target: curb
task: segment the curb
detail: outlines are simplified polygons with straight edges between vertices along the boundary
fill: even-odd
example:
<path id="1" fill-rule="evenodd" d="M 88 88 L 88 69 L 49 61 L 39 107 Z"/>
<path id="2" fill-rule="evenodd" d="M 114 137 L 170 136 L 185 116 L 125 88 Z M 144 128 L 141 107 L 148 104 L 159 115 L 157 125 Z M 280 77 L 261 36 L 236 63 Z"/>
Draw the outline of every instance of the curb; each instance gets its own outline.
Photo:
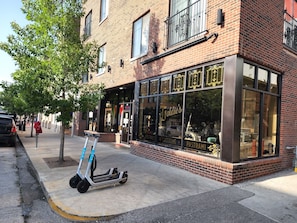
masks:
<path id="1" fill-rule="evenodd" d="M 81 216 L 70 214 L 64 211 L 59 207 L 55 204 L 48 194 L 46 189 L 43 183 L 40 179 L 40 177 L 27 152 L 26 149 L 23 144 L 19 135 L 17 135 L 18 140 L 21 146 L 23 147 L 24 151 L 29 159 L 29 161 L 33 169 L 34 174 L 42 189 L 44 195 L 51 209 L 57 214 L 66 219 L 73 221 L 96 221 L 104 219 L 104 217 L 91 217 Z"/>
<path id="2" fill-rule="evenodd" d="M 54 203 L 50 197 L 47 197 L 47 201 L 52 210 L 59 215 L 69 220 L 76 221 L 96 221 L 102 219 L 99 217 L 87 217 L 81 216 L 70 214 L 64 211 Z"/>

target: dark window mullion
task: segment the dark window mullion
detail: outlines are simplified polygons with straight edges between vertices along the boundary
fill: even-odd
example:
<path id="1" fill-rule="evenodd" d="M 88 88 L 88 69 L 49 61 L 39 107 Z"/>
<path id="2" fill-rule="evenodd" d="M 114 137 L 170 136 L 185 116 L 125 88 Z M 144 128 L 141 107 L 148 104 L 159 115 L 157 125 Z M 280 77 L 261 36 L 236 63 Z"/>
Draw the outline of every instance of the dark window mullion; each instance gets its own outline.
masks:
<path id="1" fill-rule="evenodd" d="M 262 149 L 263 149 L 265 148 L 262 148 L 263 134 L 263 119 L 264 103 L 264 98 L 265 98 L 263 93 L 261 93 L 260 98 L 260 106 L 259 123 L 259 127 L 258 144 L 258 158 L 261 157 L 262 157 Z"/>

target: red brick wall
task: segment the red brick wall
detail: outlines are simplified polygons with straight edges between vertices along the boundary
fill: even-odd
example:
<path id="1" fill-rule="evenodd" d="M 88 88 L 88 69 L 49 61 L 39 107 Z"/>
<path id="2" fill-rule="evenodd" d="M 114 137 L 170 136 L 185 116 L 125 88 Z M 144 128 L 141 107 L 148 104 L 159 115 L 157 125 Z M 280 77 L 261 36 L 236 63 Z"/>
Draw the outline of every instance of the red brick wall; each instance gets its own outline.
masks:
<path id="1" fill-rule="evenodd" d="M 252 61 L 271 68 L 282 73 L 281 110 L 280 133 L 280 156 L 282 159 L 282 168 L 290 167 L 292 166 L 293 150 L 286 150 L 286 146 L 293 146 L 297 145 L 297 114 L 296 110 L 297 104 L 297 87 L 297 65 L 297 52 L 293 52 L 283 44 L 283 25 L 284 21 L 283 18 L 284 1 L 274 0 L 256 0 L 254 1 L 242 1 L 240 31 L 240 42 L 239 55 Z"/>
<path id="2" fill-rule="evenodd" d="M 95 72 L 90 83 L 104 82 L 107 88 L 108 88 L 132 82 L 142 79 L 167 73 L 188 67 L 236 54 L 238 53 L 239 44 L 240 6 L 240 1 L 236 0 L 225 0 L 227 1 L 211 0 L 207 0 L 206 25 L 208 32 L 207 36 L 213 33 L 219 33 L 218 39 L 211 39 L 206 42 L 176 53 L 144 66 L 140 64 L 140 62 L 153 56 L 154 55 L 150 46 L 148 55 L 135 60 L 131 60 L 132 28 L 133 22 L 146 13 L 150 12 L 150 27 L 149 46 L 156 41 L 158 45 L 158 51 L 157 55 L 172 49 L 165 49 L 165 21 L 169 15 L 169 4 L 170 0 L 154 1 L 156 0 L 143 0 L 140 4 L 136 4 L 135 0 L 117 1 L 110 1 L 108 18 L 99 24 L 100 1 L 94 0 L 88 0 L 84 5 L 86 16 L 92 9 L 92 22 L 91 35 L 85 42 L 91 42 L 95 39 L 99 46 L 106 43 L 106 63 L 112 67 L 111 73 L 106 72 L 98 77 Z M 218 8 L 222 8 L 225 15 L 225 23 L 223 27 L 216 24 L 217 14 Z M 123 59 L 125 64 L 123 69 L 119 65 L 120 59 Z M 85 19 L 81 19 L 81 32 L 83 31 Z"/>
<path id="3" fill-rule="evenodd" d="M 249 1 L 227 0 L 207 0 L 207 24 L 208 34 L 217 33 L 218 37 L 171 55 L 162 58 L 146 65 L 141 65 L 140 62 L 155 55 L 150 51 L 147 56 L 136 60 L 131 60 L 132 27 L 133 22 L 148 11 L 151 15 L 150 32 L 150 44 L 154 41 L 158 43 L 158 54 L 164 53 L 164 44 L 165 20 L 169 15 L 169 0 L 156 1 L 152 0 L 144 0 L 138 5 L 133 0 L 119 1 L 110 1 L 109 14 L 107 19 L 99 24 L 100 2 L 95 0 L 88 0 L 85 5 L 87 14 L 92 8 L 92 35 L 86 42 L 96 40 L 99 45 L 106 44 L 107 57 L 106 62 L 112 69 L 111 73 L 105 73 L 99 77 L 94 74 L 90 83 L 103 82 L 109 88 L 143 79 L 168 73 L 185 68 L 233 55 L 238 55 L 253 62 L 270 68 L 282 73 L 281 111 L 280 134 L 280 157 L 247 162 L 236 164 L 229 164 L 209 158 L 202 158 L 181 152 L 148 145 L 144 148 L 138 143 L 132 143 L 132 149 L 133 153 L 152 159 L 172 165 L 177 165 L 181 168 L 187 168 L 193 172 L 232 184 L 241 180 L 268 173 L 292 166 L 293 151 L 284 149 L 288 146 L 297 145 L 297 116 L 296 112 L 297 100 L 297 54 L 283 45 L 283 1 L 277 0 L 257 0 Z M 220 26 L 216 24 L 217 11 L 220 7 L 224 11 L 225 21 L 224 25 Z M 125 64 L 123 69 L 119 65 L 120 58 L 124 60 Z"/>
<path id="4" fill-rule="evenodd" d="M 229 184 L 233 184 L 241 182 L 250 179 L 274 173 L 282 170 L 281 162 L 281 158 L 270 158 L 252 161 L 247 161 L 235 164 L 230 163 L 221 161 L 221 160 L 189 153 L 178 150 L 174 150 L 163 147 L 158 146 L 140 142 L 136 141 L 131 141 L 131 153 L 139 156 L 169 165 L 177 167 L 199 175 L 225 183 Z"/>

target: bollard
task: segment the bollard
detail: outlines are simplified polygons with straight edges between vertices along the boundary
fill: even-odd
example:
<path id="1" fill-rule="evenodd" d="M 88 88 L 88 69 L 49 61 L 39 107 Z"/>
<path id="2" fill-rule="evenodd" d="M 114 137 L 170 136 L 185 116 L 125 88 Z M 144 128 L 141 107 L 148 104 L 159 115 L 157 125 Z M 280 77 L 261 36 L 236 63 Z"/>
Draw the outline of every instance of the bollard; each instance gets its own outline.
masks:
<path id="1" fill-rule="evenodd" d="M 286 149 L 294 149 L 293 153 L 295 154 L 294 160 L 293 163 L 294 172 L 297 172 L 297 146 L 286 146 Z"/>

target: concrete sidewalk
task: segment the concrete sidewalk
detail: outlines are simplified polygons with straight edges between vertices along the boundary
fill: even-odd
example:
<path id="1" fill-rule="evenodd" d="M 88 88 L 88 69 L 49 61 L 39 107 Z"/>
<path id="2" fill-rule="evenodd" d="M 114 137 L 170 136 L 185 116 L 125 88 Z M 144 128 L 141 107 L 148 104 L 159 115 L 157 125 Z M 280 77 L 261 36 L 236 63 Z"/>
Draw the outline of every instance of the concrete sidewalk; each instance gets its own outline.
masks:
<path id="1" fill-rule="evenodd" d="M 229 186 L 176 168 L 139 157 L 131 154 L 128 147 L 115 145 L 114 143 L 98 143 L 96 148 L 97 166 L 95 173 L 99 174 L 105 172 L 110 168 L 117 167 L 119 171 L 128 171 L 128 181 L 122 185 L 107 187 L 100 189 L 90 187 L 88 191 L 82 194 L 69 186 L 69 179 L 76 174 L 77 166 L 64 167 L 58 168 L 49 168 L 43 158 L 47 158 L 58 157 L 60 140 L 59 135 L 50 130 L 44 129 L 44 133 L 40 134 L 38 138 L 38 148 L 36 148 L 36 138 L 31 136 L 28 127 L 27 131 L 18 133 L 26 151 L 36 170 L 40 181 L 46 191 L 49 200 L 55 210 L 65 217 L 75 220 L 84 220 L 106 216 L 111 216 L 154 205 L 214 190 Z M 85 141 L 83 137 L 75 137 L 66 136 L 64 154 L 78 161 Z M 86 165 L 83 165 L 82 171 L 86 169 Z M 88 148 L 93 144 L 90 141 Z"/>
<path id="2" fill-rule="evenodd" d="M 243 206 L 278 222 L 297 222 L 297 174 L 290 170 L 279 173 L 278 174 L 232 186 L 190 173 L 186 171 L 149 160 L 130 154 L 129 147 L 117 145 L 113 143 L 103 143 L 99 142 L 96 149 L 97 163 L 97 167 L 95 174 L 105 173 L 109 168 L 116 167 L 121 171 L 128 171 L 128 180 L 125 184 L 101 188 L 91 188 L 85 193 L 81 193 L 69 186 L 69 179 L 76 174 L 77 165 L 65 167 L 50 168 L 47 164 L 44 159 L 51 158 L 58 158 L 59 152 L 60 136 L 52 130 L 44 129 L 44 133 L 40 134 L 38 138 L 38 148 L 36 148 L 36 137 L 30 137 L 30 130 L 27 126 L 26 132 L 18 131 L 19 137 L 35 169 L 47 196 L 48 200 L 54 211 L 66 218 L 76 221 L 81 221 L 102 219 L 140 209 L 195 196 L 201 194 L 211 193 L 225 188 L 234 189 L 236 186 L 240 191 L 249 192 L 248 196 L 242 198 L 239 202 Z M 64 156 L 70 157 L 78 162 L 81 154 L 81 151 L 85 141 L 84 137 L 75 137 L 66 136 L 65 143 Z M 85 160 L 82 170 L 85 170 L 87 161 Z M 93 144 L 89 141 L 88 148 Z M 87 158 L 90 151 L 88 149 Z"/>

